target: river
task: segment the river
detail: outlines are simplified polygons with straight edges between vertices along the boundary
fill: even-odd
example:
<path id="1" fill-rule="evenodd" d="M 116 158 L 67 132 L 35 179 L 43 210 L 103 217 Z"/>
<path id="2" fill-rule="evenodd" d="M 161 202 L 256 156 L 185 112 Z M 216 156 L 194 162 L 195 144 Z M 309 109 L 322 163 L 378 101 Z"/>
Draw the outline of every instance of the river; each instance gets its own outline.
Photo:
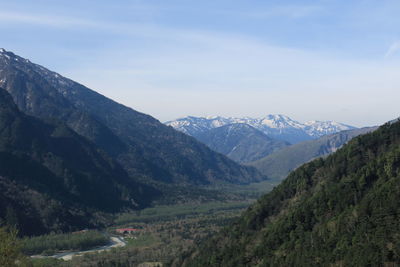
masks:
<path id="1" fill-rule="evenodd" d="M 30 257 L 35 258 L 42 258 L 51 257 L 59 259 L 67 260 L 71 260 L 73 256 L 80 256 L 88 253 L 105 251 L 113 248 L 122 247 L 126 246 L 126 243 L 122 237 L 111 237 L 110 239 L 110 243 L 104 246 L 88 250 L 81 251 L 67 252 L 59 253 L 51 256 L 35 255 Z"/>

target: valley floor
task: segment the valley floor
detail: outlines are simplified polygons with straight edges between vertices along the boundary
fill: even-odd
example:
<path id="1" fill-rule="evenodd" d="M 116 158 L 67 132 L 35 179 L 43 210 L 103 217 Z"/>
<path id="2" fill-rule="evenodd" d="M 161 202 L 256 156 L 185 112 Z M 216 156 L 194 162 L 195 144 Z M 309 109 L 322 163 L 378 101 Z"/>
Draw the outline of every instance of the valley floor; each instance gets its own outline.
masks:
<path id="1" fill-rule="evenodd" d="M 119 235 L 126 242 L 126 246 L 113 247 L 109 246 L 84 252 L 71 252 L 48 258 L 34 259 L 36 266 L 97 266 L 101 262 L 102 266 L 137 266 L 142 263 L 146 266 L 175 266 L 175 262 L 179 262 L 179 258 L 190 251 L 206 238 L 213 235 L 239 217 L 244 210 L 261 194 L 271 189 L 274 185 L 269 181 L 245 186 L 230 186 L 223 189 L 244 196 L 243 200 L 237 201 L 182 204 L 159 206 L 142 210 L 140 212 L 120 214 L 115 220 L 115 225 L 106 230 L 112 235 L 116 234 L 115 230 L 119 228 L 134 228 L 138 230 L 131 234 Z"/>

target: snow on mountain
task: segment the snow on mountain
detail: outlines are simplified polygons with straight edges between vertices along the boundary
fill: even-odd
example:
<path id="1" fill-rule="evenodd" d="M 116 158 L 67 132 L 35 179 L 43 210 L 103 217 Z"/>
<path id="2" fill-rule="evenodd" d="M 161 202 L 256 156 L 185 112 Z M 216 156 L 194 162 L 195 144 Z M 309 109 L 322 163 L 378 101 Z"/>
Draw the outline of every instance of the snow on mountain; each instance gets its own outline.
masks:
<path id="1" fill-rule="evenodd" d="M 272 138 L 289 142 L 293 144 L 308 140 L 319 138 L 321 136 L 338 132 L 345 130 L 355 129 L 355 127 L 332 121 L 312 121 L 304 123 L 301 123 L 292 119 L 287 116 L 279 114 L 280 115 L 268 115 L 262 118 L 255 118 L 245 117 L 241 118 L 233 117 L 222 117 L 218 116 L 206 117 L 195 117 L 191 116 L 171 121 L 166 122 L 166 124 L 176 129 L 192 136 L 196 137 L 212 129 L 223 126 L 228 124 L 241 123 L 247 124 L 261 131 Z"/>
<path id="2" fill-rule="evenodd" d="M 313 137 L 318 138 L 325 135 L 331 134 L 342 131 L 347 130 L 355 129 L 355 127 L 340 123 L 332 121 L 310 121 L 303 124 L 306 126 L 304 129 L 309 135 Z"/>
<path id="3" fill-rule="evenodd" d="M 215 128 L 220 127 L 227 124 L 231 124 L 229 119 L 221 117 L 197 117 L 190 116 L 178 119 L 174 121 L 171 121 L 164 123 L 178 130 L 187 134 L 195 137 L 211 129 Z"/>
<path id="4" fill-rule="evenodd" d="M 69 93 L 65 88 L 67 87 L 74 88 L 75 86 L 75 82 L 65 77 L 64 77 L 57 73 L 49 70 L 40 65 L 33 63 L 29 60 L 21 57 L 17 55 L 12 52 L 8 51 L 3 48 L 0 48 L 0 63 L 4 65 L 18 65 L 19 68 L 26 70 L 30 69 L 35 71 L 35 72 L 48 80 L 52 84 L 57 85 L 56 90 L 65 96 L 65 95 Z M 68 90 L 73 93 L 73 89 Z M 0 80 L 0 87 L 2 84 Z"/>
<path id="5" fill-rule="evenodd" d="M 291 128 L 302 129 L 303 125 L 299 122 L 295 121 L 288 117 L 284 115 L 267 115 L 266 117 L 262 119 L 261 124 L 268 127 L 278 129 L 287 128 Z"/>

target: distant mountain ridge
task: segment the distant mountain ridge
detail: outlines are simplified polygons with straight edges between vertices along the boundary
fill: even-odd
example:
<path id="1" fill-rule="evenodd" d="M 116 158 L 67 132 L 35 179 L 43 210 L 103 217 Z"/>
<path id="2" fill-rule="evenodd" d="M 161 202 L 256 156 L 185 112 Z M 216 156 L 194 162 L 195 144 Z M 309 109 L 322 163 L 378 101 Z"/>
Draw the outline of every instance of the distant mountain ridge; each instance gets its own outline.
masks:
<path id="1" fill-rule="evenodd" d="M 249 125 L 244 123 L 234 123 L 211 129 L 196 137 L 198 140 L 208 145 L 212 149 L 229 157 L 237 162 L 242 163 L 250 162 L 264 157 L 274 152 L 290 145 L 290 143 L 283 141 L 271 138 L 260 131 Z"/>
<path id="2" fill-rule="evenodd" d="M 228 124 L 241 123 L 247 124 L 259 130 L 270 137 L 276 139 L 286 141 L 293 144 L 308 140 L 316 139 L 322 136 L 346 130 L 356 129 L 356 127 L 332 121 L 312 121 L 304 123 L 301 123 L 290 118 L 284 115 L 267 115 L 266 117 L 260 118 L 253 118 L 245 117 L 241 118 L 231 117 L 222 117 L 218 116 L 212 117 L 196 117 L 190 116 L 164 123 L 180 131 L 195 137 L 199 136 L 208 130 L 223 126 Z"/>

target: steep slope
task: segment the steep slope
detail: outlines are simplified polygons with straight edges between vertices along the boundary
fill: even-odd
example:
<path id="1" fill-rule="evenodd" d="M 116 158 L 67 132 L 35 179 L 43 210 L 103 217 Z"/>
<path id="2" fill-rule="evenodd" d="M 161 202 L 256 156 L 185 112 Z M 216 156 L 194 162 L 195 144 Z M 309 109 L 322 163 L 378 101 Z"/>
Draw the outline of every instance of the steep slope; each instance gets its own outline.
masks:
<path id="1" fill-rule="evenodd" d="M 264 179 L 255 169 L 238 165 L 224 156 L 214 152 L 193 138 L 178 132 L 162 124 L 150 116 L 138 112 L 117 103 L 85 87 L 18 56 L 3 50 L 0 54 L 0 84 L 9 92 L 20 109 L 28 114 L 44 119 L 53 118 L 64 121 L 75 131 L 93 142 L 117 160 L 131 176 L 147 183 L 157 184 L 161 183 L 173 185 L 199 185 L 221 182 L 244 183 Z M 160 189 L 166 187 L 157 185 Z"/>
<path id="2" fill-rule="evenodd" d="M 263 118 L 251 118 L 247 117 L 241 118 L 236 118 L 232 117 L 226 118 L 218 116 L 214 117 L 195 117 L 191 116 L 167 122 L 166 124 L 180 131 L 195 137 L 197 137 L 212 129 L 223 126 L 228 124 L 241 123 L 247 124 L 253 127 L 274 139 L 282 140 L 294 144 L 304 141 L 318 138 L 324 135 L 331 134 L 341 131 L 355 129 L 355 127 L 332 121 L 313 121 L 304 123 L 304 124 L 294 120 L 284 115 L 268 115 Z"/>
<path id="3" fill-rule="evenodd" d="M 291 171 L 303 164 L 315 158 L 328 155 L 332 153 L 356 136 L 370 132 L 376 129 L 376 127 L 366 127 L 366 128 L 344 131 L 334 134 L 324 136 L 318 139 L 302 142 L 282 149 L 254 162 L 249 163 L 250 166 L 254 166 L 262 173 L 273 179 L 284 179 L 289 173 Z"/>
<path id="4" fill-rule="evenodd" d="M 247 124 L 237 123 L 235 124 L 230 124 L 209 130 L 200 135 L 197 136 L 197 139 L 209 146 L 212 150 L 219 152 L 240 163 L 248 162 L 257 160 L 285 147 L 291 145 L 287 142 L 272 139 L 260 131 Z"/>
<path id="5" fill-rule="evenodd" d="M 124 209 L 135 209 L 148 205 L 157 192 L 132 180 L 119 165 L 99 150 L 87 140 L 62 124 L 53 122 L 44 122 L 21 113 L 13 102 L 12 98 L 5 90 L 0 88 L 0 215 L 7 223 L 18 225 L 23 234 L 36 234 L 51 231 L 67 230 L 93 226 L 96 222 L 93 216 L 95 212 L 115 212 Z"/>
<path id="6" fill-rule="evenodd" d="M 374 132 L 355 138 L 337 152 L 325 159 L 318 159 L 302 166 L 290 174 L 285 181 L 247 210 L 236 223 L 207 242 L 186 262 L 188 266 L 395 266 L 400 260 L 400 223 L 399 225 L 400 206 L 398 201 L 400 197 L 400 122 L 384 125 Z"/>

